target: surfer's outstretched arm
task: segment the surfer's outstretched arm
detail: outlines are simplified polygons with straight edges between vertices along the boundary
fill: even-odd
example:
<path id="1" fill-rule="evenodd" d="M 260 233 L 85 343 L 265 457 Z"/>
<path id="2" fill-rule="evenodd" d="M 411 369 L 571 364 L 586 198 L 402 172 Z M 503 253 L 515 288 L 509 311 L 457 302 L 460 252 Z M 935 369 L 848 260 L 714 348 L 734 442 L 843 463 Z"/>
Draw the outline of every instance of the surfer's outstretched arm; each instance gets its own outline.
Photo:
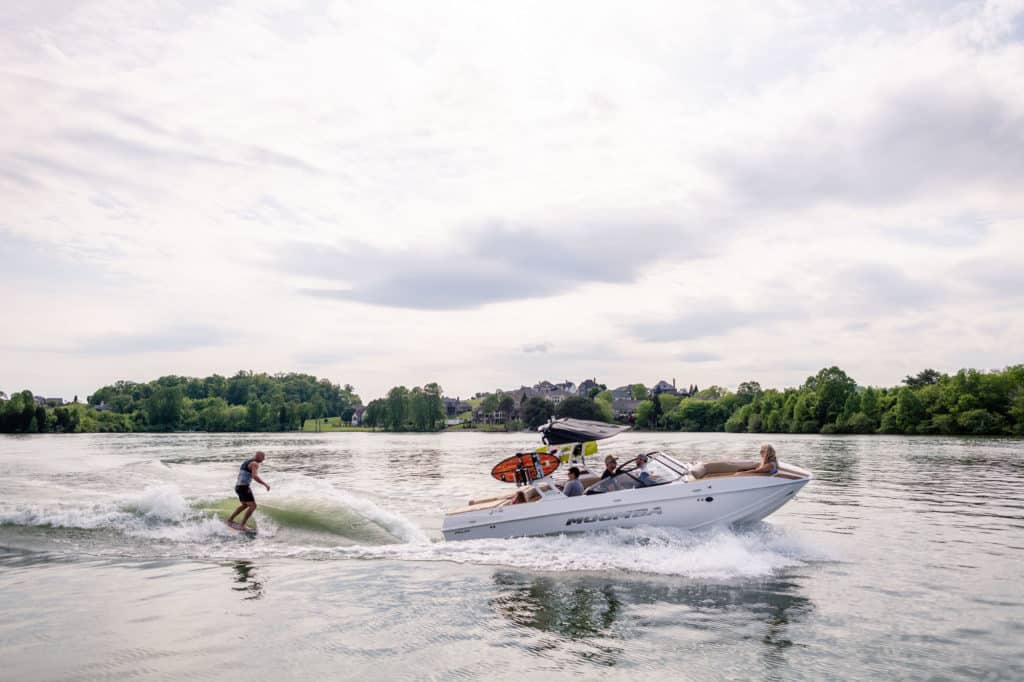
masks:
<path id="1" fill-rule="evenodd" d="M 251 470 L 253 479 L 264 486 L 269 493 L 270 487 L 258 474 L 259 464 L 254 461 L 251 465 Z"/>

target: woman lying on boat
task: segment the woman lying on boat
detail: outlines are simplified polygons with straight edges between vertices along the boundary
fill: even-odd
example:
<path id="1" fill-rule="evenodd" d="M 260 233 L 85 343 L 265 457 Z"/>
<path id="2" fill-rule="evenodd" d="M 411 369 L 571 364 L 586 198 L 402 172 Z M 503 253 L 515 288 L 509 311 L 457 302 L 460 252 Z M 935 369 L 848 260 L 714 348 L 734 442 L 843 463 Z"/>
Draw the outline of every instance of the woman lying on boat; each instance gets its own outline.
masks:
<path id="1" fill-rule="evenodd" d="M 747 471 L 751 473 L 765 473 L 773 475 L 778 472 L 778 468 L 776 452 L 773 446 L 769 444 L 763 444 L 760 449 L 761 463 L 756 468 Z"/>

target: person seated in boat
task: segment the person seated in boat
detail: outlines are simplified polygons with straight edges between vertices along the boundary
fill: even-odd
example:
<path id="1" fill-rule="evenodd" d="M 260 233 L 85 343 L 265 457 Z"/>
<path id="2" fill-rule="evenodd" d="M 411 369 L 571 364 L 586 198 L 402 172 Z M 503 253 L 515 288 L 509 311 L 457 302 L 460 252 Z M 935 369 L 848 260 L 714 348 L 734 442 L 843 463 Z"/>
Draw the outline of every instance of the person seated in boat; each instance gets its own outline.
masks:
<path id="1" fill-rule="evenodd" d="M 774 475 L 778 473 L 778 466 L 776 452 L 774 448 L 771 444 L 763 444 L 760 450 L 761 462 L 759 466 L 749 471 L 751 473 L 760 473 Z"/>
<path id="2" fill-rule="evenodd" d="M 569 497 L 581 495 L 583 494 L 583 487 L 581 482 L 579 481 L 580 471 L 578 467 L 574 466 L 568 470 L 569 480 L 565 485 L 562 492 L 565 496 Z"/>
<path id="3" fill-rule="evenodd" d="M 617 467 L 617 461 L 615 457 L 609 454 L 605 459 L 606 468 L 601 475 L 601 480 L 615 476 Z"/>
<path id="4" fill-rule="evenodd" d="M 650 474 L 647 469 L 648 457 L 644 453 L 636 457 L 636 468 L 634 472 L 638 479 L 640 486 L 645 486 L 650 485 L 653 481 Z"/>

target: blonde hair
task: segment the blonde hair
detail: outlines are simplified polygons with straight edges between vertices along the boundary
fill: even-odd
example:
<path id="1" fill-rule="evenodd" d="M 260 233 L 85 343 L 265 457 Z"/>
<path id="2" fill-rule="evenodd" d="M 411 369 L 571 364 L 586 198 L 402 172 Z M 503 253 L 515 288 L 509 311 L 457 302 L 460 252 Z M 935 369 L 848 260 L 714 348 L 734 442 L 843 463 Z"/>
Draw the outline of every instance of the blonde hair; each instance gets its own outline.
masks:
<path id="1" fill-rule="evenodd" d="M 763 444 L 760 451 L 762 456 L 766 456 L 767 461 L 775 461 L 777 460 L 775 448 L 770 444 Z"/>

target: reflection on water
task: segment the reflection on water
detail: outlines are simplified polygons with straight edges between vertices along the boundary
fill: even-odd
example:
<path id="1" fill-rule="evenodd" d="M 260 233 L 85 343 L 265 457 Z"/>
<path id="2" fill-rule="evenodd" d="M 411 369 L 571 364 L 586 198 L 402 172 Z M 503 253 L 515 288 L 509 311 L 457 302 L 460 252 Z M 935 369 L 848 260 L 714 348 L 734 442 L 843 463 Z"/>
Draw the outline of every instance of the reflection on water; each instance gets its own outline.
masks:
<path id="1" fill-rule="evenodd" d="M 515 573 L 500 572 L 495 574 L 494 581 L 500 595 L 492 600 L 493 607 L 517 625 L 553 632 L 573 638 L 606 633 L 615 621 L 622 606 L 611 584 L 587 584 L 582 581 L 565 581 L 544 577 L 531 577 Z"/>
<path id="2" fill-rule="evenodd" d="M 790 632 L 791 626 L 808 618 L 814 610 L 813 602 L 801 593 L 799 583 L 782 577 L 753 583 L 727 584 L 625 579 L 621 577 L 552 576 L 499 570 L 493 576 L 496 595 L 490 602 L 493 609 L 515 626 L 554 636 L 531 639 L 526 648 L 535 654 L 568 652 L 581 659 L 606 666 L 615 666 L 629 646 L 635 649 L 637 641 L 649 643 L 664 629 L 681 631 L 670 638 L 680 643 L 684 640 L 727 643 L 740 639 L 761 641 L 765 672 L 784 669 L 786 651 L 798 644 Z"/>
<path id="3" fill-rule="evenodd" d="M 525 646 L 533 654 L 556 653 L 568 645 L 569 653 L 583 660 L 603 666 L 613 666 L 623 651 L 613 627 L 620 616 L 623 606 L 612 583 L 583 579 L 565 579 L 511 572 L 496 572 L 493 577 L 497 596 L 491 599 L 492 608 L 517 627 L 529 628 L 555 637 L 539 637 Z"/>
<path id="4" fill-rule="evenodd" d="M 234 579 L 233 591 L 240 592 L 245 600 L 256 600 L 261 599 L 264 595 L 264 589 L 263 582 L 257 579 L 256 569 L 253 563 L 248 561 L 235 561 L 231 565 L 235 572 Z"/>

